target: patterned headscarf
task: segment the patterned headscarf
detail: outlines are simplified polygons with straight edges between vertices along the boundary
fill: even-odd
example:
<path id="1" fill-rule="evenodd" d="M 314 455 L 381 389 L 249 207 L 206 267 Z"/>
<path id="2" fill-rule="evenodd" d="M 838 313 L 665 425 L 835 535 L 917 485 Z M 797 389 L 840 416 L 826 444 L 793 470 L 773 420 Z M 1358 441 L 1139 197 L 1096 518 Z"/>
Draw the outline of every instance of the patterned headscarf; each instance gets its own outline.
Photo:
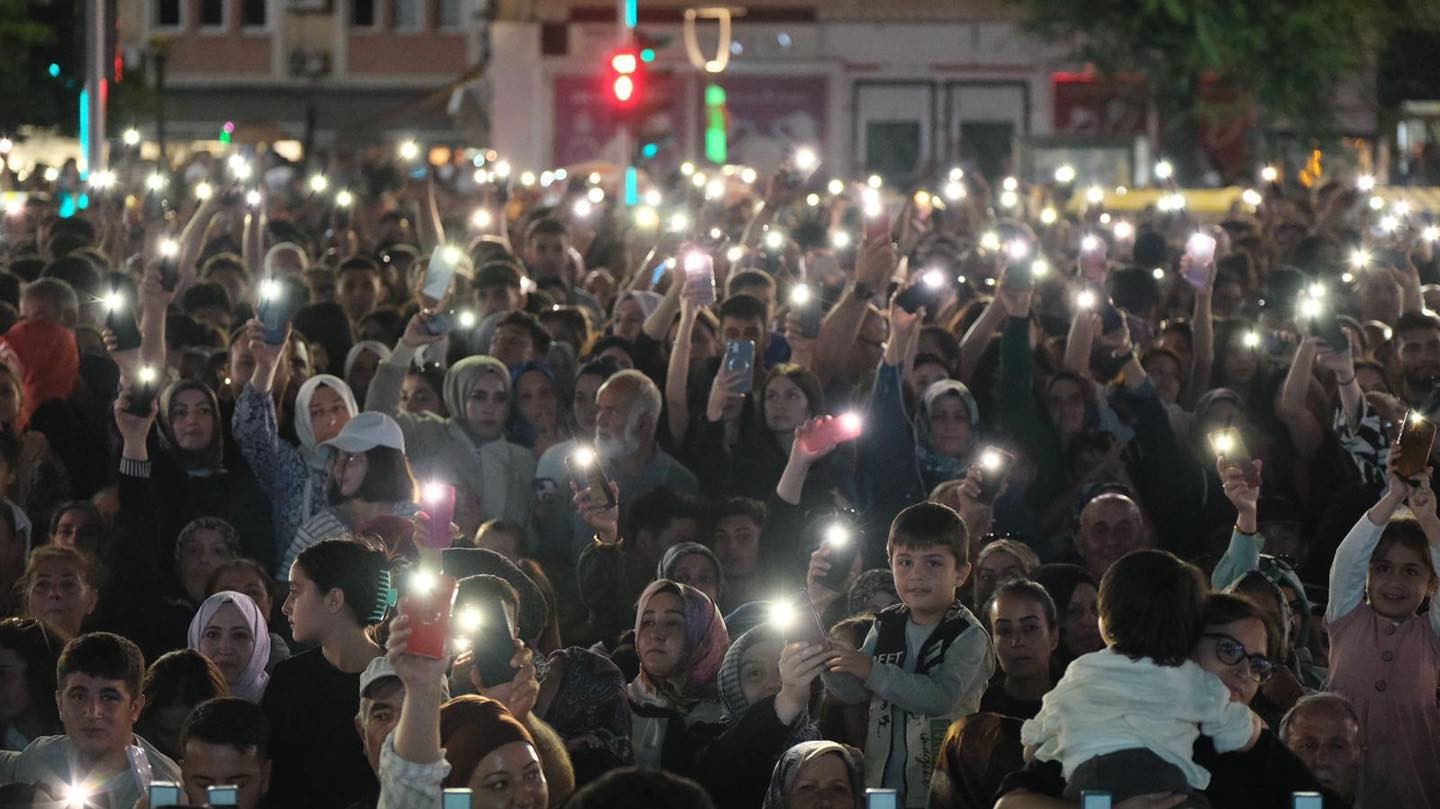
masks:
<path id="1" fill-rule="evenodd" d="M 715 679 L 730 641 L 724 622 L 713 602 L 702 592 L 692 587 L 662 578 L 647 586 L 638 601 L 635 625 L 637 636 L 640 632 L 643 615 L 651 600 L 664 592 L 680 599 L 685 635 L 680 670 L 672 679 L 680 680 L 678 687 L 669 680 L 657 682 L 650 679 L 642 664 L 639 677 L 676 707 L 688 707 L 713 694 Z"/>
<path id="2" fill-rule="evenodd" d="M 888 568 L 877 568 L 862 572 L 850 589 L 847 598 L 847 612 L 849 616 L 860 615 L 865 608 L 868 601 L 877 593 L 886 592 L 893 594 L 899 599 L 892 571 Z"/>
<path id="3" fill-rule="evenodd" d="M 790 794 L 799 774 L 804 765 L 824 755 L 839 755 L 846 765 L 854 798 L 853 809 L 862 809 L 865 803 L 864 788 L 864 757 L 856 748 L 830 741 L 807 741 L 795 745 L 782 754 L 775 767 L 762 809 L 787 809 Z"/>
<path id="4" fill-rule="evenodd" d="M 684 557 L 691 555 L 699 555 L 708 559 L 714 568 L 716 575 L 717 591 L 723 591 L 723 568 L 713 551 L 703 545 L 693 542 L 680 542 L 668 548 L 663 555 L 657 567 L 656 579 L 671 579 L 675 568 Z"/>
<path id="5" fill-rule="evenodd" d="M 239 611 L 249 626 L 254 642 L 250 658 L 246 663 L 237 680 L 229 682 L 231 695 L 259 704 L 270 676 L 264 671 L 271 653 L 271 639 L 267 623 L 259 608 L 250 597 L 242 593 L 231 591 L 221 591 L 212 595 L 203 602 L 190 624 L 188 634 L 188 647 L 198 652 L 202 635 L 219 610 L 226 604 L 233 604 Z"/>
<path id="6" fill-rule="evenodd" d="M 747 652 L 759 643 L 770 641 L 785 642 L 782 636 L 771 624 L 760 624 L 741 635 L 732 643 L 722 662 L 717 679 L 720 700 L 728 723 L 738 723 L 751 706 L 745 695 L 742 683 L 744 657 Z M 793 723 L 789 745 L 821 739 L 818 729 L 803 712 Z"/>

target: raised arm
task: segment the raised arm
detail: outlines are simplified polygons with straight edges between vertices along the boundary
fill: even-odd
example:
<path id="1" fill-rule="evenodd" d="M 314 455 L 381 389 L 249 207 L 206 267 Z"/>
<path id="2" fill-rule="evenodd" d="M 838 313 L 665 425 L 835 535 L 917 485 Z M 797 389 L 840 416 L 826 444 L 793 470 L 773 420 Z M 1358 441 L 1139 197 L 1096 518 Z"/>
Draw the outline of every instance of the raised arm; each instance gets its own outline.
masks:
<path id="1" fill-rule="evenodd" d="M 1064 361 L 1066 368 L 1085 377 L 1092 377 L 1091 368 L 1091 360 L 1095 338 L 1100 327 L 1100 316 L 1094 312 L 1082 311 L 1072 318 L 1071 327 L 1067 338 Z"/>
<path id="2" fill-rule="evenodd" d="M 1208 389 L 1214 361 L 1213 291 L 1216 272 L 1215 264 L 1211 262 L 1205 285 L 1196 290 L 1191 324 L 1192 334 L 1192 359 L 1189 379 L 1182 390 L 1181 403 L 1184 408 L 1191 410 L 1202 394 Z M 1187 254 L 1181 258 L 1182 273 L 1187 269 L 1190 259 Z"/>
<path id="3" fill-rule="evenodd" d="M 415 355 L 422 347 L 440 341 L 445 335 L 432 335 L 425 328 L 423 314 L 417 313 L 411 317 L 404 332 L 389 357 L 381 362 L 367 392 L 364 409 L 385 413 L 395 417 L 399 414 L 401 393 L 405 376 Z"/>
<path id="4" fill-rule="evenodd" d="M 854 284 L 843 293 L 840 299 L 823 320 L 815 351 L 815 371 L 822 381 L 828 380 L 846 367 L 862 326 L 872 298 L 882 290 L 893 275 L 899 263 L 899 255 L 888 241 L 871 242 L 863 244 L 858 258 Z"/>
<path id="5" fill-rule="evenodd" d="M 1316 357 L 1319 350 L 1320 338 L 1311 336 L 1303 339 L 1297 349 L 1275 404 L 1275 412 L 1280 421 L 1286 424 L 1293 443 L 1302 457 L 1308 459 L 1313 458 L 1324 438 L 1325 426 L 1316 418 L 1307 405 Z"/>
<path id="6" fill-rule="evenodd" d="M 980 315 L 965 333 L 961 341 L 959 379 L 969 386 L 984 353 L 997 332 L 1005 322 L 1008 313 L 1004 302 L 1000 297 L 990 299 Z"/>
<path id="7" fill-rule="evenodd" d="M 1212 587 L 1222 591 L 1249 572 L 1258 569 L 1264 538 L 1258 531 L 1257 515 L 1260 487 L 1251 486 L 1248 476 L 1240 465 L 1226 462 L 1223 457 L 1217 460 L 1217 472 L 1222 482 L 1222 488 L 1227 498 L 1236 509 L 1237 515 L 1228 548 L 1217 564 L 1211 576 Z M 1255 460 L 1255 475 L 1258 480 L 1262 470 L 1261 461 Z"/>
<path id="8" fill-rule="evenodd" d="M 442 783 L 450 768 L 441 746 L 440 711 L 444 696 L 444 679 L 448 658 L 432 659 L 409 654 L 406 650 L 412 633 L 409 616 L 401 615 L 391 623 L 387 656 L 405 687 L 400 717 L 395 729 L 383 743 L 378 774 L 381 786 L 378 806 L 382 809 L 416 809 L 423 807 L 440 808 Z"/>
<path id="9" fill-rule="evenodd" d="M 1361 516 L 1337 548 L 1332 563 L 1329 580 L 1329 599 L 1326 612 L 1326 620 L 1332 622 L 1342 618 L 1361 605 L 1364 597 L 1369 560 L 1378 544 L 1381 534 L 1393 515 L 1410 496 L 1411 486 L 1395 472 L 1393 455 L 1388 473 L 1388 487 L 1379 501 Z M 1429 479 L 1427 472 L 1425 486 Z"/>
<path id="10" fill-rule="evenodd" d="M 668 361 L 665 390 L 667 427 L 676 446 L 680 446 L 684 441 L 690 421 L 688 393 L 688 382 L 693 333 L 699 310 L 697 302 L 686 299 L 681 301 L 679 323 Z M 679 284 L 672 283 L 672 289 Z"/>

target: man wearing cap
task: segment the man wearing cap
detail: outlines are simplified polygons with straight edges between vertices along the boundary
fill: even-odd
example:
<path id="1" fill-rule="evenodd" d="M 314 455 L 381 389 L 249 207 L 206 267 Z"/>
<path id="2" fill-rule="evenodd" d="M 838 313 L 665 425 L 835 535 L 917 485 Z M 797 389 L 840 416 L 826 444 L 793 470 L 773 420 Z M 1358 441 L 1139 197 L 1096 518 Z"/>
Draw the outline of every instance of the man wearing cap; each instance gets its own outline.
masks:
<path id="1" fill-rule="evenodd" d="M 355 727 L 361 738 L 365 754 L 373 770 L 379 775 L 381 750 L 386 739 L 399 722 L 406 689 L 387 656 L 380 656 L 371 661 L 360 677 L 360 709 L 355 719 Z M 352 805 L 349 809 L 374 809 L 379 799 L 379 785 L 374 791 Z M 447 690 L 442 680 L 442 701 Z"/>
<path id="2" fill-rule="evenodd" d="M 413 517 L 419 510 L 412 500 L 414 483 L 405 456 L 405 441 L 401 428 L 393 418 L 382 413 L 366 410 L 348 421 L 339 434 L 320 445 L 337 450 L 332 459 L 332 475 L 329 491 L 331 505 L 313 516 L 299 527 L 282 561 L 280 571 L 288 571 L 298 555 L 311 545 L 361 527 L 369 518 L 385 513 L 406 518 Z M 360 475 L 358 482 L 347 479 L 351 473 Z M 365 458 L 365 464 L 356 463 L 355 458 Z M 394 450 L 390 453 L 374 452 L 383 449 Z"/>

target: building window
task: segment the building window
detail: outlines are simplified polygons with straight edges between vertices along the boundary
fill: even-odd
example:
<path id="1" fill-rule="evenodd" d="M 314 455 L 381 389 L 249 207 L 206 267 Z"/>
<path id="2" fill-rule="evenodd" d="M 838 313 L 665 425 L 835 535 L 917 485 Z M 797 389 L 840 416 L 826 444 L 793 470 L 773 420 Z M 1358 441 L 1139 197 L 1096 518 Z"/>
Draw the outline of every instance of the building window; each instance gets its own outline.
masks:
<path id="1" fill-rule="evenodd" d="M 225 0 L 200 0 L 200 27 L 205 28 L 224 28 L 226 24 L 225 13 Z"/>
<path id="2" fill-rule="evenodd" d="M 421 0 L 391 0 L 392 26 L 395 31 L 417 31 L 422 27 L 421 12 Z"/>
<path id="3" fill-rule="evenodd" d="M 157 0 L 154 4 L 155 15 L 153 25 L 158 28 L 177 28 L 182 26 L 181 10 L 182 6 L 182 0 Z"/>
<path id="4" fill-rule="evenodd" d="M 466 0 L 437 0 L 437 28 L 454 29 L 465 27 L 469 22 L 470 3 Z"/>
<path id="5" fill-rule="evenodd" d="M 242 0 L 242 26 L 249 28 L 265 28 L 268 23 L 268 0 Z"/>
<path id="6" fill-rule="evenodd" d="M 376 26 L 376 8 L 374 0 L 352 0 L 351 24 L 355 27 L 369 28 Z"/>

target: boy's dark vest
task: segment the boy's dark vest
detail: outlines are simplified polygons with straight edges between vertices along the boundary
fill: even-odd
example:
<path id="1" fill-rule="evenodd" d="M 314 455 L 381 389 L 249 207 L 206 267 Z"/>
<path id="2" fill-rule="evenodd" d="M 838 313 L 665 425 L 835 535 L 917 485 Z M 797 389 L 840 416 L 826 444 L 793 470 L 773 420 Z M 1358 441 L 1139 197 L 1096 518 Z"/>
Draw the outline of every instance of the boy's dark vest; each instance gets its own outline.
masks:
<path id="1" fill-rule="evenodd" d="M 915 667 L 916 674 L 925 674 L 935 665 L 942 661 L 950 645 L 966 631 L 977 626 L 974 616 L 956 600 L 920 648 Z M 909 609 L 902 603 L 886 608 L 876 615 L 877 640 L 873 656 L 878 661 L 892 664 L 903 669 L 906 657 L 906 628 L 909 621 Z"/>

